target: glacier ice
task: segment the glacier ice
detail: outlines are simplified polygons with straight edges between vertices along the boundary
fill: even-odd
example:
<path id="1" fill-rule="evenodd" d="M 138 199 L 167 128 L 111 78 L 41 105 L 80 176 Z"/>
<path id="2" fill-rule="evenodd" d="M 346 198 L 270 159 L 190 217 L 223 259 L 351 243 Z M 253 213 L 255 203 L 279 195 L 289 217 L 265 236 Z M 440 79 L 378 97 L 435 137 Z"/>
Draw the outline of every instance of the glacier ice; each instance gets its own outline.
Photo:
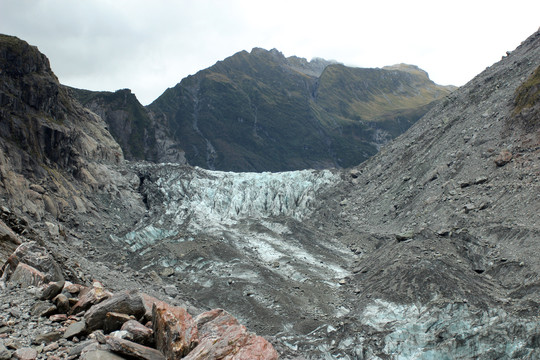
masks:
<path id="1" fill-rule="evenodd" d="M 321 171 L 309 170 L 274 173 L 240 173 L 224 172 L 196 169 L 196 171 L 174 173 L 167 177 L 160 178 L 157 182 L 165 200 L 166 215 L 173 216 L 176 224 L 184 224 L 188 219 L 201 227 L 216 226 L 220 224 L 231 225 L 242 219 L 261 219 L 283 215 L 298 220 L 307 216 L 316 199 L 316 195 L 319 190 L 339 180 L 339 177 L 328 170 Z"/>

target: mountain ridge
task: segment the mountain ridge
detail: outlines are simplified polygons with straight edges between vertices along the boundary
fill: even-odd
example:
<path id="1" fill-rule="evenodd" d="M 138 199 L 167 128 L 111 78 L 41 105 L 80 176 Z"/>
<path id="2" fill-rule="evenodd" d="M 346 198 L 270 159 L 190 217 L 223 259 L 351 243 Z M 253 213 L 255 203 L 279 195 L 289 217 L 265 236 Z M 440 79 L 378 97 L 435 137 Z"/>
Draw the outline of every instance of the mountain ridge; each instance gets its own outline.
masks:
<path id="1" fill-rule="evenodd" d="M 176 86 L 168 89 L 146 108 L 145 120 L 141 120 L 138 112 L 123 111 L 123 120 L 119 122 L 117 110 L 142 107 L 132 99 L 130 105 L 109 103 L 112 94 L 95 92 L 90 102 L 88 92 L 72 90 L 83 104 L 104 117 L 128 158 L 165 162 L 184 162 L 210 169 L 249 171 L 278 171 L 311 168 L 348 167 L 359 163 L 375 153 L 381 145 L 402 132 L 428 110 L 431 102 L 448 94 L 454 88 L 435 85 L 421 70 L 413 71 L 413 66 L 401 66 L 408 71 L 392 70 L 349 68 L 336 62 L 317 58 L 310 61 L 294 56 L 286 57 L 276 49 L 253 48 L 251 52 L 241 51 L 180 81 Z M 344 86 L 355 87 L 363 83 L 371 89 L 370 93 L 349 93 L 343 90 Z M 145 139 L 146 144 L 134 143 L 134 138 Z M 118 128 L 119 123 L 125 123 L 125 129 Z M 329 106 L 338 101 L 342 106 Z M 338 67 L 332 72 L 327 71 L 331 67 Z M 158 129 L 160 136 L 151 134 Z M 338 82 L 332 79 L 337 76 L 341 77 Z M 363 100 L 354 99 L 362 94 Z"/>

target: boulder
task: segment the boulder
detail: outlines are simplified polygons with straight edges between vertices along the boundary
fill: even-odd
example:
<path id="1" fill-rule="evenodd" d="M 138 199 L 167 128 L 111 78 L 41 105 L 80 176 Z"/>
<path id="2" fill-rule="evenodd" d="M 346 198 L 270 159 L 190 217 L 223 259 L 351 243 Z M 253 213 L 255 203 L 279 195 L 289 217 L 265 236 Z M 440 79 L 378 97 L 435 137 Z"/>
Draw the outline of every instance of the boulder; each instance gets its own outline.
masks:
<path id="1" fill-rule="evenodd" d="M 52 322 L 63 322 L 67 320 L 68 318 L 66 314 L 54 314 L 49 317 L 49 320 Z"/>
<path id="2" fill-rule="evenodd" d="M 160 305 L 154 304 L 152 314 L 153 331 L 155 335 L 156 348 L 162 352 L 169 360 L 181 359 L 191 351 L 198 343 L 198 332 L 196 324 L 192 318 L 184 308 L 167 305 Z"/>
<path id="3" fill-rule="evenodd" d="M 44 247 L 40 246 L 34 241 L 26 242 L 17 247 L 15 251 L 8 259 L 1 270 L 7 273 L 7 279 L 10 279 L 11 275 L 15 270 L 19 263 L 23 263 L 28 265 L 43 273 L 45 276 L 47 282 L 52 281 L 59 281 L 63 280 L 62 272 L 59 266 L 54 259 Z"/>
<path id="4" fill-rule="evenodd" d="M 271 344 L 263 338 L 254 334 L 248 332 L 244 326 L 238 323 L 237 319 L 222 309 L 215 309 L 199 315 L 196 320 L 199 331 L 199 345 L 183 359 L 185 360 L 218 359 L 226 358 L 229 359 L 247 359 L 274 360 L 278 359 L 278 354 Z"/>
<path id="5" fill-rule="evenodd" d="M 22 243 L 21 242 L 17 235 L 9 226 L 4 223 L 4 221 L 0 220 L 0 241 L 9 243 L 13 245 L 19 245 Z"/>
<path id="6" fill-rule="evenodd" d="M 47 317 L 55 313 L 56 313 L 57 309 L 56 306 L 47 301 L 38 301 L 34 303 L 34 304 L 31 308 L 30 313 L 35 316 L 46 317 Z"/>
<path id="7" fill-rule="evenodd" d="M 81 354 L 80 359 L 83 360 L 124 360 L 124 358 L 108 351 L 102 350 L 91 350 L 93 351 L 88 351 Z"/>
<path id="8" fill-rule="evenodd" d="M 44 334 L 39 335 L 34 338 L 33 343 L 38 345 L 43 344 L 48 344 L 56 341 L 62 338 L 62 333 L 59 331 L 53 330 L 55 331 L 48 332 Z"/>
<path id="9" fill-rule="evenodd" d="M 31 266 L 24 263 L 18 263 L 17 266 L 12 274 L 9 278 L 9 283 L 13 285 L 19 285 L 22 287 L 34 286 L 38 286 L 46 282 L 46 275 L 40 271 Z"/>
<path id="10" fill-rule="evenodd" d="M 91 339 L 84 341 L 77 344 L 69 350 L 68 357 L 68 358 L 72 359 L 77 357 L 81 355 L 83 352 L 96 350 L 100 348 L 100 344 L 94 339 Z"/>
<path id="11" fill-rule="evenodd" d="M 126 340 L 109 336 L 107 336 L 106 342 L 110 349 L 114 352 L 118 353 L 127 357 L 136 359 L 145 360 L 171 360 L 165 357 L 162 353 L 155 349 L 148 347 Z"/>
<path id="12" fill-rule="evenodd" d="M 8 257 L 13 253 L 17 246 L 21 244 L 21 242 L 18 237 L 16 233 L 7 225 L 0 218 L 0 262 L 2 263 L 7 260 Z"/>
<path id="13" fill-rule="evenodd" d="M 53 299 L 53 303 L 56 305 L 58 313 L 64 314 L 68 313 L 70 309 L 70 305 L 69 300 L 64 294 L 59 294 Z"/>
<path id="14" fill-rule="evenodd" d="M 74 323 L 69 326 L 68 327 L 64 333 L 63 338 L 68 339 L 70 339 L 76 336 L 86 333 L 86 324 L 84 320 Z"/>
<path id="15" fill-rule="evenodd" d="M 153 330 L 145 326 L 139 322 L 135 320 L 129 320 L 122 325 L 121 330 L 126 331 L 130 334 L 131 340 L 140 344 L 146 345 L 150 345 L 153 341 Z"/>
<path id="16" fill-rule="evenodd" d="M 75 284 L 66 282 L 66 283 L 64 286 L 64 290 L 73 295 L 81 293 L 83 290 L 88 289 L 84 286 L 79 284 Z"/>
<path id="17" fill-rule="evenodd" d="M 70 312 L 72 314 L 76 314 L 82 311 L 85 311 L 91 307 L 92 305 L 97 304 L 106 299 L 110 297 L 113 293 L 108 292 L 99 281 L 94 281 L 91 288 L 87 288 L 82 291 L 77 302 L 72 308 Z"/>
<path id="18" fill-rule="evenodd" d="M 104 330 L 99 329 L 91 333 L 88 337 L 88 338 L 97 340 L 100 344 L 105 344 L 106 342 L 106 337 L 103 331 Z"/>
<path id="19" fill-rule="evenodd" d="M 12 352 L 6 348 L 4 344 L 0 342 L 0 360 L 7 360 L 11 359 L 12 355 Z"/>
<path id="20" fill-rule="evenodd" d="M 105 333 L 109 333 L 120 329 L 124 323 L 130 320 L 134 320 L 134 317 L 131 315 L 115 312 L 108 312 L 104 320 L 103 325 L 103 329 Z"/>
<path id="21" fill-rule="evenodd" d="M 508 150 L 502 150 L 497 157 L 496 157 L 494 161 L 497 166 L 500 167 L 504 166 L 505 165 L 511 161 L 513 157 L 512 153 Z"/>
<path id="22" fill-rule="evenodd" d="M 50 300 L 57 296 L 57 295 L 61 293 L 65 283 L 65 281 L 61 280 L 63 281 L 53 282 L 49 283 L 47 287 L 44 289 L 42 294 L 40 298 L 42 300 Z"/>
<path id="23" fill-rule="evenodd" d="M 399 233 L 395 234 L 395 237 L 398 242 L 401 242 L 413 239 L 415 235 L 413 231 L 406 231 Z"/>
<path id="24" fill-rule="evenodd" d="M 140 293 L 140 296 L 143 302 L 144 307 L 145 309 L 144 320 L 146 321 L 150 321 L 152 320 L 152 316 L 153 306 L 155 304 L 159 306 L 168 306 L 168 304 L 167 303 L 156 298 L 145 293 Z"/>
<path id="25" fill-rule="evenodd" d="M 107 313 L 113 312 L 131 315 L 138 319 L 144 315 L 145 311 L 144 305 L 142 299 L 137 291 L 126 291 L 121 293 L 115 294 L 106 300 L 91 307 L 85 314 L 85 318 L 89 332 L 98 329 L 103 328 L 104 323 Z"/>
<path id="26" fill-rule="evenodd" d="M 12 357 L 12 358 L 20 360 L 32 360 L 37 359 L 38 354 L 36 350 L 32 348 L 26 347 L 16 350 Z"/>

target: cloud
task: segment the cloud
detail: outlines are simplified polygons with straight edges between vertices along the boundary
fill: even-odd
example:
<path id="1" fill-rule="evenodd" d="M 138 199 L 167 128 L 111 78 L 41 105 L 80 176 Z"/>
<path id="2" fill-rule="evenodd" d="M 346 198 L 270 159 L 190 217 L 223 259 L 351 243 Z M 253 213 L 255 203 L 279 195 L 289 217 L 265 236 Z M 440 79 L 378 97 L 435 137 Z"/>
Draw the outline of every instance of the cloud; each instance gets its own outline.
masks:
<path id="1" fill-rule="evenodd" d="M 3 0 L 0 6 L 0 32 L 17 36 L 40 48 L 50 59 L 53 69 L 63 83 L 93 90 L 114 90 L 129 87 L 145 105 L 154 100 L 168 87 L 173 86 L 185 77 L 239 51 L 255 47 L 276 48 L 288 55 L 334 59 L 349 65 L 368 67 L 377 67 L 402 62 L 415 64 L 425 69 L 437 83 L 461 85 L 498 59 L 507 50 L 511 50 L 537 29 L 540 4 L 536 1 L 457 1 L 444 3 L 431 1 L 305 1 L 185 0 L 181 1 L 159 0 L 72 1 L 68 0 Z"/>

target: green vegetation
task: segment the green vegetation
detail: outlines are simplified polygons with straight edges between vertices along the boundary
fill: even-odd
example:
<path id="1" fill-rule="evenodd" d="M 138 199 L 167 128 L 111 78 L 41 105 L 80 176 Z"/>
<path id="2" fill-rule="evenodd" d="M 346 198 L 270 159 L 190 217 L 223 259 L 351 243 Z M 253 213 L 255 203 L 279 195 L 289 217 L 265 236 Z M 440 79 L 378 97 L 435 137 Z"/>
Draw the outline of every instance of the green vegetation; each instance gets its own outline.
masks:
<path id="1" fill-rule="evenodd" d="M 516 91 L 515 105 L 516 105 L 515 111 L 519 112 L 525 108 L 531 107 L 537 103 L 540 98 L 540 65 L 534 72 Z"/>
<path id="2" fill-rule="evenodd" d="M 516 90 L 514 104 L 515 105 L 514 112 L 514 116 L 518 116 L 523 126 L 527 129 L 533 130 L 540 127 L 539 113 L 540 111 L 540 66 L 538 66 L 532 75 L 520 86 Z M 535 109 L 531 112 L 525 114 L 524 109 Z"/>

